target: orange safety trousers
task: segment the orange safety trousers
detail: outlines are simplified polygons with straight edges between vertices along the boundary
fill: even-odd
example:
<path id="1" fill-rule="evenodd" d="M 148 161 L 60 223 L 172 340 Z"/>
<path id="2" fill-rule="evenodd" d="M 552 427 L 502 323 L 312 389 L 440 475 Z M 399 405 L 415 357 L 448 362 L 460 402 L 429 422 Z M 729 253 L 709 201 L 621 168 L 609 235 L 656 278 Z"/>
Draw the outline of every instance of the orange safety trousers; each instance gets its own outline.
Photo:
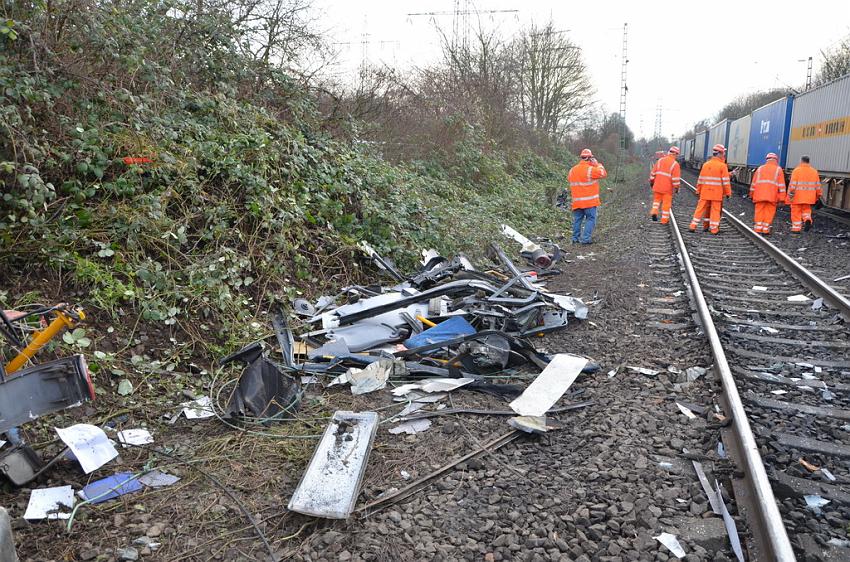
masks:
<path id="1" fill-rule="evenodd" d="M 704 229 L 708 220 L 708 228 L 712 234 L 718 234 L 722 208 L 722 201 L 716 201 L 712 200 L 700 199 L 697 206 L 692 220 L 689 226 L 690 231 L 696 231 L 697 226 L 702 222 Z M 708 218 L 705 217 L 708 213 Z"/>
<path id="2" fill-rule="evenodd" d="M 754 203 L 754 225 L 753 229 L 755 233 L 769 234 L 771 229 L 774 218 L 776 213 L 777 205 L 775 202 L 765 201 L 758 201 Z"/>
<path id="3" fill-rule="evenodd" d="M 653 192 L 653 203 L 651 212 L 651 216 L 658 216 L 660 208 L 661 214 L 661 223 L 666 224 L 669 222 L 671 206 L 672 206 L 673 193 L 661 193 Z"/>
<path id="4" fill-rule="evenodd" d="M 791 232 L 801 232 L 804 222 L 812 222 L 812 216 L 811 211 L 812 205 L 807 203 L 791 203 L 791 219 L 792 223 Z"/>

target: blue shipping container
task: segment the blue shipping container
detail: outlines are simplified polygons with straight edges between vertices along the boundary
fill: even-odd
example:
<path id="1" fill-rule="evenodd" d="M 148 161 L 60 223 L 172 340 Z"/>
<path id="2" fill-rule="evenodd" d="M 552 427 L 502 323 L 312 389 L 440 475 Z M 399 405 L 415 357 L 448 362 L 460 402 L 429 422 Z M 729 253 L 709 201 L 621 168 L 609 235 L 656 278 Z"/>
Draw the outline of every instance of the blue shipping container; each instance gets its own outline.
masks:
<path id="1" fill-rule="evenodd" d="M 764 163 L 766 153 L 775 152 L 780 158 L 779 165 L 784 168 L 786 164 L 793 100 L 793 96 L 789 95 L 753 111 L 750 131 L 747 162 L 747 166 L 758 166 Z"/>

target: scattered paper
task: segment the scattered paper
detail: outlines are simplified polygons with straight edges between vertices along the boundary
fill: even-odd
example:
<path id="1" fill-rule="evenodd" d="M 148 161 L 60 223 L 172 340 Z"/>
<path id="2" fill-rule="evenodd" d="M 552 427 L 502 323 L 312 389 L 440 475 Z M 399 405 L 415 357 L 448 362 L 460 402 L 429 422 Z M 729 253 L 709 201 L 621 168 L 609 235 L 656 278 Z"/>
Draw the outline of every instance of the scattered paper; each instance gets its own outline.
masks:
<path id="1" fill-rule="evenodd" d="M 448 392 L 474 382 L 474 379 L 463 377 L 461 378 L 437 378 L 425 379 L 417 383 L 404 384 L 392 390 L 393 396 L 404 396 L 415 390 L 420 390 L 427 393 L 442 392 Z"/>
<path id="2" fill-rule="evenodd" d="M 687 368 L 685 372 L 688 382 L 694 382 L 706 373 L 707 369 L 697 366 Z"/>
<path id="3" fill-rule="evenodd" d="M 677 407 L 678 407 L 682 414 L 683 414 L 690 419 L 696 419 L 697 417 L 690 409 L 677 402 L 676 403 Z"/>
<path id="4" fill-rule="evenodd" d="M 548 432 L 550 430 L 559 429 L 560 426 L 543 416 L 518 416 L 509 419 L 508 422 L 510 426 L 527 433 L 536 433 L 540 434 Z"/>
<path id="5" fill-rule="evenodd" d="M 415 434 L 426 431 L 432 424 L 431 420 L 423 418 L 421 419 L 410 420 L 402 423 L 388 430 L 390 434 L 399 434 L 403 433 L 410 434 Z"/>
<path id="6" fill-rule="evenodd" d="M 813 301 L 812 308 L 811 306 L 812 310 L 820 310 L 823 306 L 823 298 L 818 298 Z"/>
<path id="7" fill-rule="evenodd" d="M 757 291 L 766 291 L 769 289 L 767 288 L 768 287 L 755 285 L 755 286 L 752 287 L 752 290 Z"/>
<path id="8" fill-rule="evenodd" d="M 108 438 L 103 430 L 96 426 L 88 424 L 78 424 L 65 428 L 54 428 L 60 438 L 70 449 L 86 474 L 90 473 L 99 468 L 111 460 L 118 456 L 118 452 Z"/>
<path id="9" fill-rule="evenodd" d="M 783 395 L 788 393 L 788 391 L 781 389 L 776 389 L 778 390 L 774 390 L 770 391 L 772 394 L 777 395 Z"/>
<path id="10" fill-rule="evenodd" d="M 794 295 L 790 296 L 787 297 L 787 301 L 792 302 L 807 302 L 811 300 L 810 298 L 805 295 L 799 294 L 798 295 Z"/>
<path id="11" fill-rule="evenodd" d="M 820 470 L 823 475 L 829 480 L 832 481 L 836 481 L 836 477 L 826 468 L 821 468 Z"/>
<path id="12" fill-rule="evenodd" d="M 171 486 L 180 480 L 180 477 L 159 471 L 160 470 L 153 470 L 137 478 L 139 482 L 148 487 L 157 488 Z"/>
<path id="13" fill-rule="evenodd" d="M 808 509 L 812 511 L 817 514 L 820 514 L 821 512 L 820 508 L 830 503 L 830 501 L 818 495 L 805 495 L 804 498 Z"/>
<path id="14" fill-rule="evenodd" d="M 614 369 L 613 369 L 607 373 L 607 376 L 609 379 L 615 377 L 618 371 L 618 369 L 616 368 Z"/>
<path id="15" fill-rule="evenodd" d="M 24 515 L 24 519 L 30 520 L 45 519 L 68 519 L 75 503 L 72 485 L 63 486 L 39 489 L 32 490 L 27 508 Z"/>
<path id="16" fill-rule="evenodd" d="M 641 367 L 627 366 L 628 369 L 634 372 L 645 375 L 649 376 L 653 376 L 657 375 L 660 371 Z"/>
<path id="17" fill-rule="evenodd" d="M 385 388 L 387 382 L 391 376 L 402 377 L 407 374 L 407 370 L 403 360 L 382 359 L 383 358 L 370 364 L 363 369 L 351 368 L 346 373 L 348 381 L 351 383 L 351 392 L 355 395 L 359 395 L 373 392 Z"/>
<path id="18" fill-rule="evenodd" d="M 180 404 L 183 408 L 182 412 L 187 419 L 203 419 L 213 417 L 215 414 L 213 408 L 211 399 L 207 396 L 203 396 L 191 401 Z"/>
<path id="19" fill-rule="evenodd" d="M 717 446 L 717 453 L 720 458 L 727 458 L 727 455 L 725 447 L 722 442 L 718 441 Z"/>
<path id="20" fill-rule="evenodd" d="M 771 327 L 765 326 L 761 326 L 760 330 L 770 334 L 776 334 L 780 331 L 779 330 Z"/>
<path id="21" fill-rule="evenodd" d="M 680 559 L 686 556 L 686 554 L 679 542 L 676 536 L 669 533 L 661 533 L 660 535 L 652 537 L 655 539 L 667 548 L 675 556 Z"/>
<path id="22" fill-rule="evenodd" d="M 319 383 L 319 378 L 315 375 L 303 375 L 300 377 L 300 381 L 302 385 L 317 384 Z"/>
<path id="23" fill-rule="evenodd" d="M 84 500 L 87 500 L 94 504 L 105 502 L 118 497 L 122 495 L 139 491 L 143 489 L 142 484 L 134 477 L 133 473 L 125 472 L 115 474 L 93 482 L 84 487 L 79 494 Z"/>
<path id="24" fill-rule="evenodd" d="M 125 448 L 129 445 L 143 445 L 153 443 L 154 441 L 152 434 L 146 429 L 140 428 L 135 429 L 129 429 L 117 432 L 117 436 L 119 441 Z"/>

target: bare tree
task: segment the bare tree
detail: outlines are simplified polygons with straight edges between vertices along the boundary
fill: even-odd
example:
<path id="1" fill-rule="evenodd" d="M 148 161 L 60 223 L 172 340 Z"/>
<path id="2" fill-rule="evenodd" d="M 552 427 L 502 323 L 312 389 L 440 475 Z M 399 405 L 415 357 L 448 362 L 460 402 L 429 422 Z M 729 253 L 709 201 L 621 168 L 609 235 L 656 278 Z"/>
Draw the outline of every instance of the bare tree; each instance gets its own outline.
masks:
<path id="1" fill-rule="evenodd" d="M 518 76 L 518 103 L 523 120 L 538 130 L 553 136 L 560 136 L 591 106 L 593 90 L 579 48 L 561 31 L 555 29 L 554 24 L 550 21 L 542 28 L 534 24 L 514 41 L 515 66 Z"/>
<path id="2" fill-rule="evenodd" d="M 780 98 L 784 96 L 788 93 L 786 89 L 782 88 L 776 88 L 768 90 L 761 91 L 746 95 L 739 96 L 724 106 L 713 119 L 715 123 L 727 118 L 733 120 L 749 114 L 754 110 Z"/>
<path id="3" fill-rule="evenodd" d="M 821 55 L 823 60 L 821 68 L 818 73 L 815 80 L 816 85 L 825 83 L 841 77 L 850 73 L 850 36 L 848 36 L 838 45 L 833 48 L 826 51 L 821 51 Z"/>

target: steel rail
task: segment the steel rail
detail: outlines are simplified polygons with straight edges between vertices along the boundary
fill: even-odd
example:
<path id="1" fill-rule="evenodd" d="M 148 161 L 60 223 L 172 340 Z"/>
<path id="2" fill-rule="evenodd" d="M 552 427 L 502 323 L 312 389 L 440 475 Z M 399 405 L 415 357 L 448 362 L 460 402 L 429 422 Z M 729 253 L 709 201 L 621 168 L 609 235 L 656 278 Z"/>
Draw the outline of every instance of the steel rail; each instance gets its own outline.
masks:
<path id="1" fill-rule="evenodd" d="M 764 537 L 764 542 L 760 546 L 768 551 L 765 560 L 781 562 L 792 562 L 796 559 L 760 454 L 723 347 L 718 333 L 713 322 L 710 311 L 672 210 L 670 214 L 671 228 L 692 292 L 696 308 L 715 360 L 717 374 L 720 378 L 730 410 L 733 422 L 732 426 L 736 440 L 738 458 L 744 465 L 745 472 L 749 477 L 746 483 L 754 500 L 757 536 Z"/>
<path id="2" fill-rule="evenodd" d="M 783 267 L 795 276 L 815 294 L 836 309 L 843 316 L 846 321 L 850 322 L 850 301 L 813 273 L 762 236 L 756 233 L 752 229 L 726 209 L 721 210 L 726 218 L 741 232 L 758 247 L 766 252 Z M 695 192 L 695 186 L 683 179 L 681 181 L 691 188 Z"/>

